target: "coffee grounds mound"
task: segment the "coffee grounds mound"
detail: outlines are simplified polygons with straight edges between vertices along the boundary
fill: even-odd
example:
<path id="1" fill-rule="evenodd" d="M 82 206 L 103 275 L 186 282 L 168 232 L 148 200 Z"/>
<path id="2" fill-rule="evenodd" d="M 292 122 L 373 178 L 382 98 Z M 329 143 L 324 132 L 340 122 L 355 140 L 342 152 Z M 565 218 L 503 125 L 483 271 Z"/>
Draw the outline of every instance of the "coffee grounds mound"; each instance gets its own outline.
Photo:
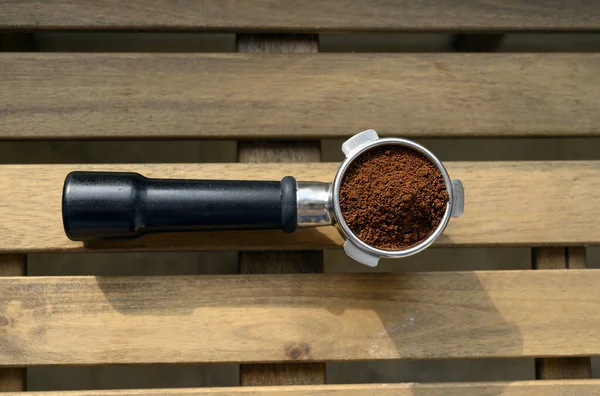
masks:
<path id="1" fill-rule="evenodd" d="M 411 149 L 397 145 L 386 145 L 374 148 L 360 155 L 348 168 L 342 181 L 339 196 L 342 215 L 351 231 L 361 240 L 367 244 L 383 250 L 404 250 L 418 244 L 432 234 L 439 225 L 445 213 L 449 197 L 442 174 L 436 166 L 423 155 Z"/>

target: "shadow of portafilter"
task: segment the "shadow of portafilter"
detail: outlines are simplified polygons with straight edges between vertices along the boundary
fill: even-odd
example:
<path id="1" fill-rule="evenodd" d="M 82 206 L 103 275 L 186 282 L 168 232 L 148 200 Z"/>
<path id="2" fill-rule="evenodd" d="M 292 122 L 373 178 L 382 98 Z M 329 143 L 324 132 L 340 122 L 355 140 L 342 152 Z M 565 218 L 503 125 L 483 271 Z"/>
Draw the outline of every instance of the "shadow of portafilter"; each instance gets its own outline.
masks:
<path id="1" fill-rule="evenodd" d="M 331 274 L 189 276 L 160 278 L 144 277 L 130 279 L 97 277 L 96 283 L 110 309 L 123 316 L 123 322 L 135 327 L 136 334 L 153 338 L 158 330 L 161 337 L 174 337 L 192 353 L 194 361 L 203 362 L 208 356 L 219 361 L 239 361 L 241 355 L 256 361 L 281 361 L 308 360 L 321 361 L 419 359 L 440 359 L 514 357 L 522 356 L 522 337 L 518 326 L 504 318 L 515 290 L 490 289 L 485 285 L 490 274 L 483 272 L 452 273 L 370 274 Z M 156 364 L 177 354 L 167 345 L 152 346 Z"/>

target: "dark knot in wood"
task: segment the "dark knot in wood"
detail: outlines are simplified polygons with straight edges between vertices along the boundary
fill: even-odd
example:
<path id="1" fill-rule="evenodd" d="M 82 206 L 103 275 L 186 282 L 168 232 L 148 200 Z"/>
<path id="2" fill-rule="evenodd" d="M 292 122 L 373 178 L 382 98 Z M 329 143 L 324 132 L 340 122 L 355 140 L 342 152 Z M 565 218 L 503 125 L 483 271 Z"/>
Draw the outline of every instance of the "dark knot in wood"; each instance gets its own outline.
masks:
<path id="1" fill-rule="evenodd" d="M 288 348 L 287 353 L 288 357 L 293 360 L 304 360 L 308 358 L 309 357 L 310 349 L 308 345 L 303 343 L 297 343 L 293 344 Z"/>

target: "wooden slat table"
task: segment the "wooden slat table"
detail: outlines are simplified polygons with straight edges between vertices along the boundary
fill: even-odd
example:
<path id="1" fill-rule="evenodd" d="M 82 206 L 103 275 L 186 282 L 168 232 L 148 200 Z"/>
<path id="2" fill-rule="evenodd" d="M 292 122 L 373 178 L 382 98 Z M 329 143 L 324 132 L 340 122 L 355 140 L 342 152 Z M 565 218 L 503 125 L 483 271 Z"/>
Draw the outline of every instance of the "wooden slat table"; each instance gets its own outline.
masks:
<path id="1" fill-rule="evenodd" d="M 80 140 L 92 145 L 99 140 L 238 140 L 238 164 L 0 164 L 0 391 L 16 396 L 26 389 L 26 368 L 36 366 L 190 363 L 240 363 L 240 387 L 62 392 L 48 390 L 44 396 L 229 395 L 282 395 L 521 396 L 598 395 L 600 382 L 591 378 L 590 356 L 600 356 L 597 330 L 600 326 L 600 270 L 586 269 L 586 246 L 600 246 L 600 161 L 535 161 L 447 162 L 451 177 L 463 180 L 467 198 L 465 215 L 451 223 L 436 247 L 532 247 L 532 270 L 384 274 L 324 274 L 323 248 L 339 249 L 343 241 L 335 228 L 304 229 L 290 235 L 276 231 L 212 232 L 146 236 L 138 239 L 78 243 L 65 238 L 61 217 L 62 184 L 67 173 L 74 170 L 136 171 L 150 177 L 258 180 L 277 180 L 288 174 L 305 181 L 332 181 L 339 163 L 321 163 L 321 139 L 344 138 L 371 127 L 384 136 L 457 139 L 465 137 L 600 137 L 600 53 L 492 53 L 507 32 L 600 32 L 600 3 L 596 1 L 452 0 L 437 2 L 350 0 L 317 1 L 135 0 L 125 2 L 81 0 L 0 0 L 0 89 L 0 141 Z M 238 250 L 241 274 L 208 276 L 26 277 L 27 253 L 76 252 L 85 267 L 87 252 L 197 251 Z M 406 359 L 501 358 L 536 358 L 536 381 L 482 383 L 326 385 L 326 363 Z M 237 53 L 36 53 L 35 34 L 54 33 L 121 32 L 236 33 Z M 456 34 L 452 53 L 318 53 L 319 33 L 432 32 Z"/>

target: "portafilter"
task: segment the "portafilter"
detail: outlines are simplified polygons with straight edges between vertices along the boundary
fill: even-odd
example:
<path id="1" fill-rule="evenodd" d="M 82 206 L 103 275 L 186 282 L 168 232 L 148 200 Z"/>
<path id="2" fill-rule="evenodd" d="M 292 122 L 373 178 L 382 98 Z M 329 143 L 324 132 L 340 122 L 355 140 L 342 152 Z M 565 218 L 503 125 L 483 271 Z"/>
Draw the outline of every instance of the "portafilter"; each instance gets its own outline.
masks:
<path id="1" fill-rule="evenodd" d="M 344 250 L 352 259 L 369 266 L 376 266 L 381 258 L 398 258 L 410 256 L 427 248 L 443 233 L 451 217 L 461 216 L 464 206 L 463 184 L 457 179 L 451 180 L 442 162 L 423 146 L 409 140 L 398 138 L 380 138 L 374 130 L 366 130 L 348 139 L 341 147 L 345 157 L 332 183 L 297 181 L 293 176 L 286 176 L 280 181 L 198 180 L 153 179 L 132 172 L 97 172 L 75 171 L 68 174 L 64 183 L 62 202 L 63 223 L 66 234 L 71 240 L 80 241 L 117 238 L 131 238 L 153 232 L 166 232 L 265 229 L 279 229 L 290 234 L 298 228 L 335 225 L 345 240 Z M 396 145 L 411 149 L 421 154 L 437 167 L 442 175 L 449 198 L 443 218 L 432 234 L 414 246 L 401 250 L 383 250 L 367 244 L 361 240 L 350 230 L 342 214 L 339 199 L 341 185 L 346 171 L 355 160 L 372 148 L 387 145 Z"/>

